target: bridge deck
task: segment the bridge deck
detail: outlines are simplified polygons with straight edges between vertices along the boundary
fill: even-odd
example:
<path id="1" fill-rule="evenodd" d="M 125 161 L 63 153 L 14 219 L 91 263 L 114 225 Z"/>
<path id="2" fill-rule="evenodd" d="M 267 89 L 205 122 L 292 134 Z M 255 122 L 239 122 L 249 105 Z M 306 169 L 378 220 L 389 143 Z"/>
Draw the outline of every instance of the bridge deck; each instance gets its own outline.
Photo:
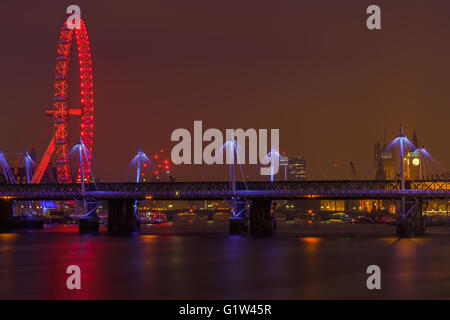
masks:
<path id="1" fill-rule="evenodd" d="M 230 190 L 230 182 L 163 182 L 129 183 L 98 183 L 86 185 L 86 197 L 98 199 L 115 199 L 119 198 L 165 200 L 210 200 L 229 198 L 233 196 L 245 198 L 258 198 L 265 197 L 273 199 L 398 199 L 404 196 L 428 199 L 443 199 L 450 198 L 450 181 L 408 181 L 406 190 L 400 190 L 400 183 L 396 181 L 382 181 L 370 180 L 358 181 L 342 180 L 340 181 L 286 181 L 266 182 L 262 181 L 252 182 L 237 182 L 234 195 Z M 66 200 L 82 197 L 80 184 L 0 184 L 0 198 L 13 198 L 19 200 Z"/>

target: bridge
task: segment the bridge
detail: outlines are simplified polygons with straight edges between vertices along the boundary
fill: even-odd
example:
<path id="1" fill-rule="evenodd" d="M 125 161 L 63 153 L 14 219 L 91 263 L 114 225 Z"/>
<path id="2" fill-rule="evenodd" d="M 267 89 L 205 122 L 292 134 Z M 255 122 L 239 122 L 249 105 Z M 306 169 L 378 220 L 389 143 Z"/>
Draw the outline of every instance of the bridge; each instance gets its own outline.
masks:
<path id="1" fill-rule="evenodd" d="M 268 198 L 272 200 L 342 199 L 387 199 L 398 200 L 404 197 L 417 197 L 423 199 L 445 199 L 450 198 L 450 180 L 406 181 L 406 188 L 402 190 L 400 181 L 393 181 L 363 180 L 359 181 L 347 180 L 339 181 L 269 181 L 235 182 L 235 192 L 231 189 L 229 182 L 162 182 L 118 183 L 95 183 L 85 184 L 83 193 L 82 184 L 0 184 L 0 198 L 25 201 L 34 200 L 67 200 L 80 199 L 84 197 L 100 200 L 121 199 L 146 200 L 222 200 L 232 197 L 250 199 Z"/>
<path id="2" fill-rule="evenodd" d="M 386 199 L 400 202 L 406 199 L 406 210 L 405 215 L 410 217 L 414 227 L 420 229 L 415 233 L 421 233 L 422 206 L 423 200 L 442 199 L 450 199 L 450 181 L 444 180 L 416 181 L 406 181 L 403 190 L 400 181 L 387 181 L 367 180 L 359 181 L 344 180 L 340 181 L 269 181 L 235 182 L 234 188 L 227 182 L 169 182 L 135 183 L 45 184 L 0 184 L 0 222 L 10 226 L 13 216 L 14 201 L 48 200 L 81 200 L 85 199 L 108 202 L 108 227 L 110 231 L 125 232 L 136 231 L 136 220 L 135 209 L 137 200 L 227 200 L 234 209 L 234 213 L 230 223 L 230 233 L 241 233 L 247 231 L 253 235 L 271 234 L 274 230 L 273 226 L 274 220 L 272 206 L 272 200 L 303 200 L 336 199 L 344 200 L 381 199 Z M 91 223 L 91 220 L 80 220 L 80 228 L 89 231 L 90 227 L 82 227 L 82 223 Z M 95 222 L 94 231 L 99 228 Z"/>

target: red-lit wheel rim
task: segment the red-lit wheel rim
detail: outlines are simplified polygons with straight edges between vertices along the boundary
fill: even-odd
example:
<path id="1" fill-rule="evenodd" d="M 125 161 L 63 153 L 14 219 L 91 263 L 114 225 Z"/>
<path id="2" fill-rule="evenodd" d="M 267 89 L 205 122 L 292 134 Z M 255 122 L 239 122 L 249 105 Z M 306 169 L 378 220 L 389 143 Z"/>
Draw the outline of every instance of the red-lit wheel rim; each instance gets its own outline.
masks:
<path id="1" fill-rule="evenodd" d="M 53 119 L 55 130 L 54 138 L 57 173 L 57 179 L 59 183 L 71 183 L 72 181 L 69 159 L 69 85 L 70 61 L 73 41 L 75 36 L 78 52 L 78 56 L 80 72 L 80 82 L 81 94 L 80 98 L 81 116 L 81 121 L 80 136 L 88 151 L 87 154 L 88 159 L 83 159 L 83 165 L 85 181 L 89 182 L 92 176 L 91 169 L 93 146 L 93 88 L 92 65 L 89 39 L 87 29 L 84 21 L 80 19 L 79 24 L 79 28 L 69 29 L 65 23 L 61 30 L 58 41 L 55 74 L 53 114 Z M 77 182 L 81 182 L 80 166 L 79 165 L 77 178 Z"/>

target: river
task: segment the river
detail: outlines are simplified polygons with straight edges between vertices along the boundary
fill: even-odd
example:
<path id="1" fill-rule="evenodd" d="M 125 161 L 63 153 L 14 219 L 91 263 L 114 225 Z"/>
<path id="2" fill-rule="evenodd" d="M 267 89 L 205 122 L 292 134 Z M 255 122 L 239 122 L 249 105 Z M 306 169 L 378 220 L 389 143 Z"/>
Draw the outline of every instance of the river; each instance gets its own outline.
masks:
<path id="1" fill-rule="evenodd" d="M 48 226 L 43 230 L 0 234 L 0 299 L 344 299 L 365 299 L 450 298 L 450 227 L 429 227 L 429 234 L 421 238 L 397 239 L 393 226 L 369 224 L 308 223 L 279 221 L 277 233 L 268 239 L 229 235 L 227 221 L 219 219 L 213 223 L 197 218 L 185 218 L 173 223 L 143 226 L 140 233 L 128 235 L 111 235 L 104 231 L 97 235 L 78 235 L 77 226 Z M 69 265 L 78 265 L 81 269 L 81 290 L 68 290 L 66 286 L 66 270 Z M 366 286 L 367 266 L 376 264 L 381 268 L 381 290 L 368 290 Z"/>

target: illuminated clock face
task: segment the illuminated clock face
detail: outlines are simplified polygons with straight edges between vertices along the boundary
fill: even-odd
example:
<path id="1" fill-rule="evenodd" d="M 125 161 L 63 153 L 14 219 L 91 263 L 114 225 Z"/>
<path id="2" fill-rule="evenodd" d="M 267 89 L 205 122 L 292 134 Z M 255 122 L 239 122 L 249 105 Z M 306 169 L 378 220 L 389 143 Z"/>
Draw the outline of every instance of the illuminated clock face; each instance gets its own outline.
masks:
<path id="1" fill-rule="evenodd" d="M 412 163 L 413 165 L 418 166 L 420 164 L 420 160 L 418 158 L 414 158 L 412 161 Z"/>

